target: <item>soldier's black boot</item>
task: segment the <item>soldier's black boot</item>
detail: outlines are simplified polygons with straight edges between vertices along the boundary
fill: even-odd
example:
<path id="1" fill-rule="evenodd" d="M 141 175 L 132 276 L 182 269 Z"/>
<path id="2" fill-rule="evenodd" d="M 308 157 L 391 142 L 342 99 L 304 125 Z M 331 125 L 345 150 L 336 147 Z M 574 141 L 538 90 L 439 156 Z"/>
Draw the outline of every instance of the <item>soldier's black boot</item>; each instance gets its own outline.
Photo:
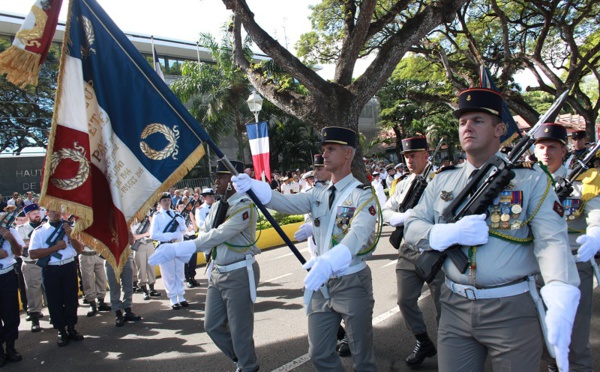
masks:
<path id="1" fill-rule="evenodd" d="M 150 291 L 149 293 L 151 297 L 160 297 L 161 295 L 161 293 L 155 290 L 154 285 L 155 284 L 149 284 Z"/>
<path id="2" fill-rule="evenodd" d="M 6 365 L 7 363 L 7 361 L 6 356 L 4 352 L 4 348 L 2 344 L 0 344 L 0 368 Z"/>
<path id="3" fill-rule="evenodd" d="M 116 327 L 120 327 L 124 326 L 125 322 L 125 318 L 124 318 L 121 310 L 117 310 L 116 313 L 115 323 Z"/>
<path id="4" fill-rule="evenodd" d="M 142 319 L 141 316 L 138 315 L 132 312 L 131 308 L 125 308 L 125 312 L 124 319 L 127 321 L 132 321 L 134 322 L 139 321 Z"/>
<path id="5" fill-rule="evenodd" d="M 87 314 L 88 318 L 89 317 L 95 316 L 98 312 L 98 310 L 97 305 L 95 300 L 90 302 L 89 301 L 90 306 L 89 310 Z"/>
<path id="6" fill-rule="evenodd" d="M 16 351 L 14 342 L 7 342 L 6 345 L 6 351 L 5 356 L 6 354 L 6 360 L 10 362 L 17 362 L 22 360 L 22 358 L 21 354 Z"/>
<path id="7" fill-rule="evenodd" d="M 74 325 L 70 325 L 72 326 L 68 326 L 67 331 L 69 339 L 76 341 L 82 341 L 84 338 L 84 336 L 75 329 Z"/>
<path id="8" fill-rule="evenodd" d="M 417 342 L 415 347 L 412 353 L 407 357 L 405 361 L 408 366 L 416 366 L 421 364 L 428 357 L 434 357 L 437 353 L 435 346 L 426 333 L 421 334 L 415 335 Z"/>
<path id="9" fill-rule="evenodd" d="M 105 303 L 104 300 L 105 299 L 98 299 L 99 303 L 98 307 L 98 311 L 105 312 L 111 311 L 111 306 Z"/>
<path id="10" fill-rule="evenodd" d="M 59 347 L 63 347 L 68 345 L 69 341 L 69 337 L 65 329 L 63 328 L 58 330 L 58 338 L 57 343 Z"/>
<path id="11" fill-rule="evenodd" d="M 31 332 L 36 333 L 41 331 L 41 328 L 38 317 L 37 319 L 36 317 L 32 318 Z"/>
<path id="12" fill-rule="evenodd" d="M 140 286 L 141 291 L 145 294 L 144 295 L 143 299 L 146 300 L 150 300 L 150 294 L 146 285 L 141 285 L 143 286 Z"/>

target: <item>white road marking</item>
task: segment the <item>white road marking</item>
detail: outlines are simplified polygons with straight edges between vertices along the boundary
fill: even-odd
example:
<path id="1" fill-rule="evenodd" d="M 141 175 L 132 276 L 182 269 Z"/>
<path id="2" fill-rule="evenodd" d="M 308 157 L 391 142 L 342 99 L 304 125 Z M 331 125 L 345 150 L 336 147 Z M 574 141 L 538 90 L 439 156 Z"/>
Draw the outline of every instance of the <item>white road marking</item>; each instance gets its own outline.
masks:
<path id="1" fill-rule="evenodd" d="M 389 267 L 387 266 L 395 265 L 397 262 L 397 260 L 394 260 L 390 262 L 381 267 L 382 268 Z"/>
<path id="2" fill-rule="evenodd" d="M 265 283 L 273 282 L 285 277 L 293 275 L 291 274 L 293 273 L 288 273 L 274 278 L 263 281 L 259 284 L 259 286 Z"/>

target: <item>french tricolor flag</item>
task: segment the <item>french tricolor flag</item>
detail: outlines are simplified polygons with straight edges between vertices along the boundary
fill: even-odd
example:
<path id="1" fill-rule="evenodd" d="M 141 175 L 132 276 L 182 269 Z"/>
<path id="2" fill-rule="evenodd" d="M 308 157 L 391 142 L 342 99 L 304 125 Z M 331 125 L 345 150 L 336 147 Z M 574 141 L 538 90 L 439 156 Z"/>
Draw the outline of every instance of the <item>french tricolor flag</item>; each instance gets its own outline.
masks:
<path id="1" fill-rule="evenodd" d="M 264 180 L 265 178 L 271 181 L 270 160 L 270 152 L 268 132 L 268 123 L 264 121 L 257 123 L 246 124 L 253 163 L 256 180 Z"/>

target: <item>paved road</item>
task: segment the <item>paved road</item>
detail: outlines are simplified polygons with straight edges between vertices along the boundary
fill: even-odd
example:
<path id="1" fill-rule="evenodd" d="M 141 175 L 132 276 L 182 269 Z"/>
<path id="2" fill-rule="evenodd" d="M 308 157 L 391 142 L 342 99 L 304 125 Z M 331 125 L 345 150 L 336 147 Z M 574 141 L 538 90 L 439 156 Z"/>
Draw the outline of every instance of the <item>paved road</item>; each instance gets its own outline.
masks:
<path id="1" fill-rule="evenodd" d="M 218 350 L 204 331 L 203 327 L 206 280 L 200 280 L 202 287 L 187 290 L 186 297 L 191 304 L 190 308 L 177 311 L 171 311 L 159 278 L 157 286 L 164 294 L 159 300 L 143 301 L 141 294 L 134 294 L 134 311 L 143 317 L 142 322 L 128 324 L 120 328 L 115 328 L 113 313 L 103 313 L 91 318 L 86 317 L 87 307 L 80 307 L 77 329 L 85 335 L 85 340 L 60 349 L 56 345 L 56 332 L 49 327 L 47 309 L 44 309 L 45 318 L 40 321 L 44 331 L 33 335 L 29 330 L 30 324 L 22 318 L 17 348 L 24 358 L 23 362 L 5 365 L 3 371 L 36 371 L 61 372 L 72 371 L 83 372 L 87 370 L 108 372 L 125 371 L 232 371 L 236 368 Z M 257 257 L 261 268 L 261 278 L 255 315 L 255 341 L 262 371 L 313 371 L 312 365 L 307 356 L 307 321 L 302 302 L 302 283 L 305 273 L 296 259 L 285 246 L 266 251 Z M 413 338 L 406 329 L 396 304 L 396 287 L 395 272 L 396 252 L 387 241 L 391 228 L 384 228 L 384 233 L 375 254 L 369 263 L 373 273 L 375 297 L 374 326 L 376 359 L 380 371 L 409 371 L 403 361 L 413 348 Z M 429 294 L 426 290 L 421 297 L 421 305 L 425 310 L 426 320 L 435 338 L 435 315 Z M 599 350 L 600 322 L 595 315 L 592 326 L 592 349 Z M 427 359 L 418 371 L 437 371 L 437 358 Z M 345 370 L 352 370 L 351 358 L 344 358 Z M 298 248 L 308 257 L 307 244 L 298 244 Z M 598 309 L 598 293 L 595 293 L 594 310 Z M 595 356 L 595 363 L 600 366 L 600 357 Z M 204 277 L 199 271 L 198 278 Z"/>

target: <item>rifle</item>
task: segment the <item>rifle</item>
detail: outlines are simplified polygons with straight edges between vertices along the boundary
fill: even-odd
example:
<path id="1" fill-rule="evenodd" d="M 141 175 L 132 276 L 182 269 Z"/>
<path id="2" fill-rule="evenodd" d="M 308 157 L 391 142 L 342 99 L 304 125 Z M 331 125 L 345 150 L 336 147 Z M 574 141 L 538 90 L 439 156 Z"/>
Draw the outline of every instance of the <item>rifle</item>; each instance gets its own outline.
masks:
<path id="1" fill-rule="evenodd" d="M 154 211 L 155 210 L 151 208 L 148 213 L 144 218 L 136 230 L 136 235 L 145 234 L 150 226 L 150 222 L 149 218 L 153 213 Z M 139 246 L 144 238 L 139 238 L 141 239 L 136 240 L 132 246 L 131 245 L 131 250 L 133 251 L 137 251 L 139 247 Z"/>
<path id="2" fill-rule="evenodd" d="M 229 196 L 227 193 L 233 189 L 230 182 L 224 196 L 221 199 L 215 213 L 215 217 L 212 224 L 211 228 L 214 229 L 218 228 L 225 220 L 229 208 L 228 199 Z M 207 268 L 208 270 L 208 265 L 212 259 L 213 253 L 216 247 L 213 247 L 209 253 L 206 257 L 207 263 Z"/>
<path id="3" fill-rule="evenodd" d="M 573 184 L 579 176 L 590 168 L 589 166 L 595 157 L 596 152 L 600 149 L 600 140 L 586 153 L 585 158 L 576 160 L 577 164 L 574 169 L 572 169 L 567 178 L 562 179 L 555 185 L 555 190 L 561 202 L 563 202 L 573 191 Z"/>
<path id="4" fill-rule="evenodd" d="M 46 240 L 46 244 L 50 247 L 56 245 L 59 241 L 63 239 L 65 234 L 64 227 L 64 223 L 68 223 L 70 226 L 73 221 L 75 216 L 72 213 L 67 220 L 61 220 L 59 225 Z M 58 252 L 55 252 L 51 254 L 40 258 L 36 261 L 36 265 L 45 269 L 48 265 L 52 256 L 57 257 L 55 258 L 62 259 L 62 254 Z"/>
<path id="5" fill-rule="evenodd" d="M 0 225 L 8 230 L 10 230 L 11 227 L 18 214 L 20 213 L 21 209 L 22 208 L 15 208 L 15 209 L 12 213 L 8 212 L 6 212 L 2 219 L 0 221 Z M 0 236 L 0 247 L 2 246 L 5 240 L 4 236 Z"/>
<path id="6" fill-rule="evenodd" d="M 168 232 L 171 233 L 175 232 L 177 230 L 178 224 L 177 220 L 175 219 L 181 215 L 175 211 L 173 211 L 173 216 L 171 220 L 164 229 L 163 232 L 164 233 Z"/>
<path id="7" fill-rule="evenodd" d="M 421 175 L 416 176 L 412 181 L 406 194 L 399 207 L 398 212 L 403 213 L 410 209 L 414 208 L 418 203 L 427 185 L 427 181 L 429 174 L 433 167 L 434 160 L 442 145 L 445 138 L 441 138 L 436 148 L 433 153 L 428 159 L 428 161 Z M 396 227 L 395 231 L 390 235 L 389 241 L 395 249 L 399 249 L 400 244 L 403 238 L 404 230 L 404 226 Z"/>
<path id="8" fill-rule="evenodd" d="M 447 223 L 455 223 L 465 216 L 469 215 L 486 213 L 489 206 L 493 200 L 509 183 L 515 176 L 514 169 L 521 157 L 535 142 L 534 133 L 552 116 L 558 112 L 562 103 L 568 94 L 565 90 L 555 101 L 548 111 L 540 118 L 536 124 L 518 143 L 508 155 L 506 162 L 496 156 L 492 156 L 480 169 L 461 192 L 443 212 L 441 218 Z M 429 250 L 422 253 L 415 262 L 416 273 L 429 284 L 441 269 L 446 258 L 449 257 L 460 273 L 465 273 L 469 263 L 467 256 L 460 250 L 461 246 L 457 244 L 452 246 L 441 252 L 433 250 Z"/>

